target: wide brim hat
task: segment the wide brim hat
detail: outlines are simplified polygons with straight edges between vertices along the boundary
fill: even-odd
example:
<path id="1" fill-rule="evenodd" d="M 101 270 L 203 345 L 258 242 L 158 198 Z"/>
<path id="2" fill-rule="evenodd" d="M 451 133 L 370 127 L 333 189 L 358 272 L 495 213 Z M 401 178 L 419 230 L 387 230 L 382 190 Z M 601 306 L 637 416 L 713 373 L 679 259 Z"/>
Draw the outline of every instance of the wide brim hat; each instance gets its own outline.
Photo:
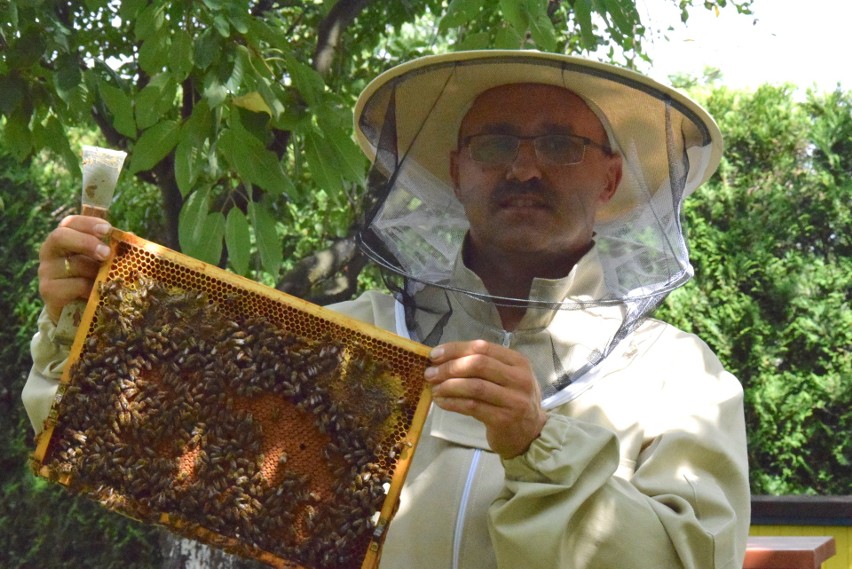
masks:
<path id="1" fill-rule="evenodd" d="M 599 211 L 598 222 L 607 223 L 622 217 L 676 178 L 684 196 L 692 192 L 710 177 L 719 164 L 723 147 L 721 134 L 714 120 L 701 106 L 681 92 L 638 73 L 612 65 L 570 56 L 534 51 L 502 50 L 483 50 L 458 52 L 422 57 L 395 67 L 381 74 L 364 89 L 355 106 L 355 136 L 364 153 L 374 162 L 391 98 L 394 104 L 396 149 L 400 160 L 411 160 L 452 189 L 448 153 L 457 146 L 458 129 L 464 115 L 478 95 L 493 87 L 518 83 L 537 83 L 564 87 L 579 95 L 601 120 L 610 138 L 610 144 L 625 156 L 624 177 L 613 199 Z M 679 155 L 674 161 L 672 151 Z"/>

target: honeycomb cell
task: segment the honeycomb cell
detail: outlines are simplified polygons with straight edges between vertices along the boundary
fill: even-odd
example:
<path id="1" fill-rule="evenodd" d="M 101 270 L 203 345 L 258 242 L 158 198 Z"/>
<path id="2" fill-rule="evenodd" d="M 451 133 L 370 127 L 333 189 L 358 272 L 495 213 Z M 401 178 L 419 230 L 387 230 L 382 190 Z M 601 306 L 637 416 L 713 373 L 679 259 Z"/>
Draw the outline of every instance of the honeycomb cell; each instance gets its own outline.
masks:
<path id="1" fill-rule="evenodd" d="M 364 567 L 380 542 L 425 418 L 423 370 L 428 364 L 427 348 L 334 314 L 116 230 L 113 236 L 113 256 L 98 280 L 50 418 L 33 459 L 35 472 L 139 520 L 164 524 L 179 533 L 279 567 Z M 375 512 L 382 512 L 382 528 L 375 527 Z"/>

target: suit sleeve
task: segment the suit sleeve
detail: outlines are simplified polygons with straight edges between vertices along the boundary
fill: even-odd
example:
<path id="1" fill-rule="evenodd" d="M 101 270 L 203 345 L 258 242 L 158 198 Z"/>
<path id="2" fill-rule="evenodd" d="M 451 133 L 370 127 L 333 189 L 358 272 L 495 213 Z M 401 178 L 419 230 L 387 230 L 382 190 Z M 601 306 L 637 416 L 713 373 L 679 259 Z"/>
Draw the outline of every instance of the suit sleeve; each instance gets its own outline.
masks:
<path id="1" fill-rule="evenodd" d="M 70 350 L 70 346 L 54 342 L 51 338 L 55 327 L 44 310 L 38 318 L 38 329 L 31 342 L 31 355 L 33 364 L 22 392 L 22 400 L 31 423 L 36 433 L 40 432 L 48 415 L 56 393 L 63 370 L 67 362 Z"/>
<path id="2" fill-rule="evenodd" d="M 524 567 L 585 569 L 614 567 L 649 568 L 741 569 L 749 523 L 750 505 L 741 385 L 725 371 L 698 369 L 684 381 L 664 381 L 665 388 L 644 411 L 646 433 L 635 471 L 627 478 L 615 475 L 620 459 L 618 437 L 605 427 L 552 413 L 542 433 L 524 455 L 504 461 L 505 487 L 489 509 L 489 528 L 500 568 Z"/>

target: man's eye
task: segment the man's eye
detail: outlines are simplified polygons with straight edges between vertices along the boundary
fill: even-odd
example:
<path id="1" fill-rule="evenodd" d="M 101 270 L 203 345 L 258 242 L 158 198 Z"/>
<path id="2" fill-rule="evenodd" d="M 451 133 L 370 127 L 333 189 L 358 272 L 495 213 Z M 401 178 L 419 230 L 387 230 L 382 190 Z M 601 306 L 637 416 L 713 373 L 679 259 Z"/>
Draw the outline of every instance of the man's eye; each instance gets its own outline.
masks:
<path id="1" fill-rule="evenodd" d="M 554 154 L 558 155 L 560 154 L 569 153 L 573 147 L 573 142 L 570 138 L 561 136 L 550 136 L 539 139 L 538 144 L 540 151 L 553 155 Z"/>
<path id="2" fill-rule="evenodd" d="M 502 152 L 513 151 L 517 144 L 515 137 L 501 136 L 495 136 L 487 138 L 487 147 L 495 152 Z"/>

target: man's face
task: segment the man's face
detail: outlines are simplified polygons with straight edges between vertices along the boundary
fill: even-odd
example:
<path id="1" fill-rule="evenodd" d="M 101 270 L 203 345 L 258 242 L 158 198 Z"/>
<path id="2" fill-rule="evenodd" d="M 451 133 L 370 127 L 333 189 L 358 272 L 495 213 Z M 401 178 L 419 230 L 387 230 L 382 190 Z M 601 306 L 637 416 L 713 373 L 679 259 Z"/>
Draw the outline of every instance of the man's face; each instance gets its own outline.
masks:
<path id="1" fill-rule="evenodd" d="M 451 173 L 457 197 L 463 205 L 470 224 L 470 243 L 474 251 L 513 254 L 578 257 L 584 253 L 591 243 L 596 212 L 614 193 L 621 177 L 620 156 L 608 154 L 596 146 L 587 146 L 581 163 L 568 165 L 558 164 L 538 158 L 532 140 L 522 140 L 516 157 L 508 163 L 492 164 L 474 160 L 465 141 L 469 136 L 484 134 L 509 134 L 524 137 L 558 134 L 578 135 L 605 146 L 607 138 L 600 121 L 581 99 L 567 90 L 555 86 L 536 84 L 517 84 L 493 88 L 479 96 L 463 119 L 459 134 L 460 147 L 451 153 Z"/>

